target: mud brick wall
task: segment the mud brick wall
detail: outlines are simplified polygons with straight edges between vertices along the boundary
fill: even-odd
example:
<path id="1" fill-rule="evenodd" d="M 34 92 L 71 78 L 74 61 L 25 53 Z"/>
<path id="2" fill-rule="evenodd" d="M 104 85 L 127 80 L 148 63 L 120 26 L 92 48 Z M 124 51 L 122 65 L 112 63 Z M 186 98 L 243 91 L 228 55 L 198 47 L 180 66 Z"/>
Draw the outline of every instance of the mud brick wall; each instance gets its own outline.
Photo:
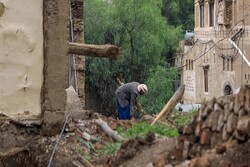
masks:
<path id="1" fill-rule="evenodd" d="M 57 134 L 60 130 L 64 119 L 64 114 L 66 106 L 66 89 L 68 86 L 68 50 L 69 48 L 68 43 L 69 29 L 68 31 L 69 19 L 69 4 L 67 0 L 43 0 L 44 18 L 44 80 L 42 92 L 42 105 L 43 117 L 44 121 L 43 124 L 43 128 L 45 133 L 50 133 L 49 135 Z M 53 126 L 53 128 L 50 127 Z M 50 131 L 47 130 L 50 129 Z"/>
<path id="2" fill-rule="evenodd" d="M 215 98 L 201 106 L 199 112 L 193 119 L 192 123 L 179 129 L 181 135 L 179 137 L 174 150 L 171 155 L 172 159 L 179 160 L 187 159 L 191 159 L 198 156 L 201 156 L 204 151 L 207 150 L 215 149 L 217 153 L 225 151 L 221 145 L 229 141 L 234 142 L 239 144 L 244 143 L 250 141 L 250 88 L 246 86 L 242 87 L 239 94 L 230 96 L 226 96 L 216 99 Z"/>
<path id="3" fill-rule="evenodd" d="M 84 29 L 83 10 L 84 0 L 76 0 L 71 2 L 72 17 L 73 25 L 73 41 L 79 43 L 84 43 Z M 77 74 L 78 93 L 78 97 L 79 97 L 83 107 L 85 107 L 85 56 L 81 55 L 75 55 L 76 66 Z"/>

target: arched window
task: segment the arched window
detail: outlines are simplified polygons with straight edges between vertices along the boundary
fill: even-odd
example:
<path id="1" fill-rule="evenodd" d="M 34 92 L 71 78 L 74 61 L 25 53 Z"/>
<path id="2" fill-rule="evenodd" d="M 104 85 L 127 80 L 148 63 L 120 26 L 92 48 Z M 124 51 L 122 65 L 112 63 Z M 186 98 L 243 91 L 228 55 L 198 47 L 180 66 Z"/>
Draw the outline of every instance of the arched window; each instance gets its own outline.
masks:
<path id="1" fill-rule="evenodd" d="M 224 95 L 231 95 L 233 93 L 232 90 L 232 89 L 230 85 L 226 85 L 224 89 Z"/>

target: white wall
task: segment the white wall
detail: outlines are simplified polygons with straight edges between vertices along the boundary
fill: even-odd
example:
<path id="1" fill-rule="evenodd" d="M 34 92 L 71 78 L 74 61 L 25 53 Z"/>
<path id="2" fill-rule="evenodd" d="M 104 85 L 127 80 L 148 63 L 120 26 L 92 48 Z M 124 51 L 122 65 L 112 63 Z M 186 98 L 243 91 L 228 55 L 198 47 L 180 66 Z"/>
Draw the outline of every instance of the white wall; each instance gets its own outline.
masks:
<path id="1" fill-rule="evenodd" d="M 0 15 L 0 113 L 10 116 L 15 116 L 20 115 L 24 117 L 38 115 L 41 113 L 41 89 L 43 81 L 43 9 L 43 0 L 0 0 L 0 4 L 2 4 L 2 15 Z"/>

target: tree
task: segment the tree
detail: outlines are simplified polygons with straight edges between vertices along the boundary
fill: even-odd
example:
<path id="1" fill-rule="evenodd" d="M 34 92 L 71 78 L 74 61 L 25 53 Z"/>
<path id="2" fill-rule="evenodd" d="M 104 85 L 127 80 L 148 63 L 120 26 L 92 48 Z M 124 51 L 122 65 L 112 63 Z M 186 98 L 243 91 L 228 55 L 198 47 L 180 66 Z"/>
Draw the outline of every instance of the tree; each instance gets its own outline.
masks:
<path id="1" fill-rule="evenodd" d="M 193 30 L 194 28 L 194 1 L 192 0 L 184 0 L 186 1 L 180 0 L 162 0 L 163 4 L 162 13 L 162 15 L 166 17 L 169 24 L 175 26 L 182 26 L 182 29 L 185 30 Z"/>
<path id="2" fill-rule="evenodd" d="M 88 83 L 97 89 L 98 94 L 102 100 L 104 108 L 102 112 L 106 113 L 110 112 L 113 113 L 111 106 L 114 106 L 114 92 L 118 85 L 114 82 L 117 77 L 124 79 L 126 83 L 132 81 L 146 82 L 151 75 L 149 75 L 151 70 L 163 64 L 166 60 L 164 55 L 178 46 L 178 42 L 181 36 L 181 28 L 168 25 L 165 18 L 161 14 L 162 4 L 162 0 L 128 0 L 124 1 L 118 0 L 112 0 L 112 4 L 102 0 L 85 0 L 85 40 L 87 43 L 102 44 L 108 41 L 122 48 L 122 54 L 119 60 L 115 61 L 107 59 L 87 58 L 86 78 Z"/>
<path id="3" fill-rule="evenodd" d="M 145 96 L 140 96 L 140 102 L 145 105 L 143 107 L 145 111 L 146 112 L 150 114 L 156 114 L 156 113 L 161 111 L 162 108 L 166 105 L 167 101 L 171 98 L 174 93 L 174 89 L 173 88 L 175 83 L 178 78 L 178 72 L 177 68 L 171 67 L 166 63 L 165 62 L 166 66 L 160 65 L 159 65 L 155 68 L 150 70 L 150 73 L 148 79 L 146 83 L 150 89 L 149 90 L 148 94 Z"/>

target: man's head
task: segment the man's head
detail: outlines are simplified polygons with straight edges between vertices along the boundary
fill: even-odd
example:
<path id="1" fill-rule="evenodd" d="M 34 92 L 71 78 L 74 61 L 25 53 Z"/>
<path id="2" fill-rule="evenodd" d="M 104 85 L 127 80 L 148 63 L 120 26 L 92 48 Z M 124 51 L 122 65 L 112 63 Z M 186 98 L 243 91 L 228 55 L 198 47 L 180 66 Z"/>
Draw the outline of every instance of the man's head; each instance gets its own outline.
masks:
<path id="1" fill-rule="evenodd" d="M 146 85 L 144 84 L 139 84 L 137 87 L 139 94 L 142 95 L 146 94 L 148 91 L 148 89 Z"/>

